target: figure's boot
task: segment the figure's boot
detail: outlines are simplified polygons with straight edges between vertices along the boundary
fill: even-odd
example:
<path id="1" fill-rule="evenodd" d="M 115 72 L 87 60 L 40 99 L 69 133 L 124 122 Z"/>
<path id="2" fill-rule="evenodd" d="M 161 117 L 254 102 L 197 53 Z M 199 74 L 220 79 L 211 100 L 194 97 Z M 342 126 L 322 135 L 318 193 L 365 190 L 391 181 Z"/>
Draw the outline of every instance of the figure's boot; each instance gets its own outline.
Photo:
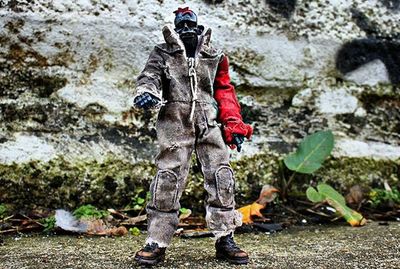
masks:
<path id="1" fill-rule="evenodd" d="M 154 243 L 150 244 L 145 244 L 147 245 L 136 253 L 134 258 L 139 264 L 144 265 L 151 265 L 149 266 L 155 265 L 163 261 L 165 257 L 165 254 L 166 248 L 160 248 L 157 243 Z"/>
<path id="2" fill-rule="evenodd" d="M 247 264 L 249 260 L 248 254 L 240 249 L 236 244 L 233 239 L 233 237 L 232 233 L 230 234 L 222 237 L 217 240 L 215 244 L 216 252 L 216 257 L 219 259 L 225 260 L 231 263 L 236 264 Z"/>

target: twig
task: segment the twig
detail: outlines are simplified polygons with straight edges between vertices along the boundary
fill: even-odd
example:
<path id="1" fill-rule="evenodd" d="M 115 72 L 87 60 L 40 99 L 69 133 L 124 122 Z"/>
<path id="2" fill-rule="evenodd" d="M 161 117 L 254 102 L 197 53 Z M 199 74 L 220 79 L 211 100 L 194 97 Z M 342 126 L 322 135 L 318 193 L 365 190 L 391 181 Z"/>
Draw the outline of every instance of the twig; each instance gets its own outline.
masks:
<path id="1" fill-rule="evenodd" d="M 331 216 L 328 215 L 324 213 L 320 212 L 313 211 L 312 209 L 307 209 L 305 210 L 314 214 L 319 215 L 321 216 L 330 218 Z"/>
<path id="2" fill-rule="evenodd" d="M 296 215 L 298 215 L 302 217 L 306 217 L 304 215 L 290 208 L 280 204 L 279 206 L 285 209 L 286 210 L 287 210 L 292 213 Z"/>
<path id="3" fill-rule="evenodd" d="M 43 227 L 44 227 L 46 226 L 41 223 L 23 214 L 21 214 L 21 215 L 30 221 L 39 225 Z"/>

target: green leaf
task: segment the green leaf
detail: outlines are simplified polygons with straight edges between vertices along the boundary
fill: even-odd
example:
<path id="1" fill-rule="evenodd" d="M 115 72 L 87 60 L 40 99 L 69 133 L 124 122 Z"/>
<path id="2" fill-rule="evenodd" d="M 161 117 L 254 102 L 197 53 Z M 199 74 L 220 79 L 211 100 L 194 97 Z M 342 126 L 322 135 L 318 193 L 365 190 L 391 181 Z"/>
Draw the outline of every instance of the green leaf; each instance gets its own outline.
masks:
<path id="1" fill-rule="evenodd" d="M 185 214 L 188 213 L 188 209 L 186 208 L 180 208 L 179 210 L 181 214 Z"/>
<path id="2" fill-rule="evenodd" d="M 321 167 L 323 161 L 330 155 L 334 145 L 334 137 L 331 131 L 320 131 L 308 136 L 301 142 L 297 151 L 287 156 L 284 160 L 285 165 L 291 170 L 299 173 L 310 174 L 317 170 Z"/>
<path id="3" fill-rule="evenodd" d="M 360 226 L 365 225 L 366 221 L 363 216 L 359 213 L 353 210 L 346 205 L 345 198 L 338 192 L 330 186 L 322 183 L 317 186 L 318 191 L 311 187 L 308 188 L 306 193 L 309 200 L 313 202 L 320 202 L 324 200 L 330 205 L 335 208 L 340 215 L 345 218 L 347 222 L 354 226 Z"/>
<path id="4" fill-rule="evenodd" d="M 144 198 L 138 197 L 136 201 L 137 204 L 140 205 L 144 204 L 146 200 Z"/>
<path id="5" fill-rule="evenodd" d="M 322 202 L 325 198 L 325 197 L 317 192 L 313 187 L 309 187 L 306 192 L 306 195 L 309 200 L 315 203 Z"/>
<path id="6" fill-rule="evenodd" d="M 331 186 L 327 184 L 322 183 L 318 185 L 317 188 L 320 194 L 336 201 L 340 204 L 346 204 L 345 198 Z"/>
<path id="7" fill-rule="evenodd" d="M 141 232 L 140 233 L 140 229 L 136 227 L 133 227 L 129 229 L 130 234 L 134 236 L 139 236 Z"/>
<path id="8" fill-rule="evenodd" d="M 99 210 L 95 207 L 89 204 L 87 205 L 83 205 L 76 209 L 73 213 L 73 214 L 77 219 L 86 218 L 91 218 L 100 219 L 109 215 L 109 212 L 103 210 Z"/>
<path id="9" fill-rule="evenodd" d="M 56 221 L 55 216 L 51 216 L 49 217 L 40 219 L 39 221 L 44 227 L 44 228 L 43 232 L 47 233 L 50 232 L 55 229 L 56 225 Z"/>

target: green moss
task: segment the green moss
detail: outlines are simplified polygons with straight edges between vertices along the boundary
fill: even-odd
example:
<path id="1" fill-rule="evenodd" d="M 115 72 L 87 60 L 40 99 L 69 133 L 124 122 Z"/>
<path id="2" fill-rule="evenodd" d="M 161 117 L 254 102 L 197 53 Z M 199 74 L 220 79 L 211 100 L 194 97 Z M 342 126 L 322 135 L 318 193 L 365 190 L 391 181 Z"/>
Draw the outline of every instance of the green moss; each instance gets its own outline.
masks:
<path id="1" fill-rule="evenodd" d="M 322 168 L 316 172 L 315 176 L 322 181 L 331 183 L 342 189 L 347 189 L 357 184 L 368 187 L 382 186 L 383 182 L 386 180 L 390 184 L 394 185 L 399 184 L 400 166 L 400 160 L 396 161 L 388 160 L 376 160 L 368 158 L 331 158 L 325 162 Z"/>
<path id="2" fill-rule="evenodd" d="M 55 159 L 47 163 L 33 162 L 24 164 L 0 165 L 0 200 L 4 203 L 11 204 L 15 209 L 40 207 L 55 208 L 67 208 L 72 209 L 85 204 L 92 204 L 99 208 L 123 208 L 132 204 L 133 199 L 140 196 L 143 200 L 156 171 L 153 161 L 144 161 L 134 164 L 128 162 L 109 155 L 103 162 L 79 160 L 72 163 L 62 158 Z M 386 179 L 392 187 L 399 184 L 400 165 L 398 161 L 381 161 L 364 158 L 332 158 L 324 162 L 324 166 L 313 175 L 297 175 L 292 185 L 291 196 L 304 196 L 306 188 L 313 182 L 327 182 L 343 193 L 352 186 L 358 184 L 369 187 L 380 187 Z M 268 150 L 257 155 L 230 162 L 236 177 L 236 199 L 238 207 L 256 200 L 263 185 L 270 184 L 280 188 L 282 184 L 283 177 L 288 178 L 290 173 L 281 167 L 281 156 Z M 189 176 L 188 183 L 181 200 L 181 205 L 186 208 L 191 208 L 195 215 L 204 211 L 204 199 L 206 195 L 203 185 L 204 181 L 197 163 L 193 157 L 193 165 Z"/>
<path id="3" fill-rule="evenodd" d="M 134 164 L 109 156 L 103 162 L 79 160 L 73 163 L 61 158 L 54 159 L 46 163 L 32 161 L 24 164 L 0 165 L 0 200 L 6 203 L 10 203 L 16 208 L 33 208 L 36 206 L 52 208 L 75 208 L 79 205 L 86 204 L 93 204 L 104 207 L 113 206 L 117 206 L 121 207 L 129 203 L 131 199 L 135 194 L 135 190 L 144 186 L 147 188 L 155 172 L 155 166 L 149 162 L 145 161 Z"/>
<path id="4" fill-rule="evenodd" d="M 6 205 L 2 204 L 0 204 L 0 220 L 5 218 L 6 216 L 8 211 Z"/>

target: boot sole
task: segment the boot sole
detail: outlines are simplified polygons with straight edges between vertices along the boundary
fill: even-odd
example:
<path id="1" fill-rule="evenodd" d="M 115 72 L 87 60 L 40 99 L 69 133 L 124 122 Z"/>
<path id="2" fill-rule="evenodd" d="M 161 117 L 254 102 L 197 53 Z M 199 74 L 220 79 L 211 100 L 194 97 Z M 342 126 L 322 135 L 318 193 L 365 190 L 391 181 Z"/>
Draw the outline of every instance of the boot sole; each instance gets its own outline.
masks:
<path id="1" fill-rule="evenodd" d="M 222 260 L 227 261 L 232 264 L 243 265 L 248 264 L 249 260 L 249 258 L 248 257 L 244 258 L 237 259 L 233 259 L 223 255 L 218 253 L 217 252 L 216 257 L 218 260 Z"/>
<path id="2" fill-rule="evenodd" d="M 153 260 L 142 258 L 144 257 L 136 256 L 135 255 L 134 260 L 141 265 L 146 265 L 151 266 L 156 265 L 164 261 L 165 257 L 165 255 L 163 255 L 155 259 L 151 259 Z"/>

